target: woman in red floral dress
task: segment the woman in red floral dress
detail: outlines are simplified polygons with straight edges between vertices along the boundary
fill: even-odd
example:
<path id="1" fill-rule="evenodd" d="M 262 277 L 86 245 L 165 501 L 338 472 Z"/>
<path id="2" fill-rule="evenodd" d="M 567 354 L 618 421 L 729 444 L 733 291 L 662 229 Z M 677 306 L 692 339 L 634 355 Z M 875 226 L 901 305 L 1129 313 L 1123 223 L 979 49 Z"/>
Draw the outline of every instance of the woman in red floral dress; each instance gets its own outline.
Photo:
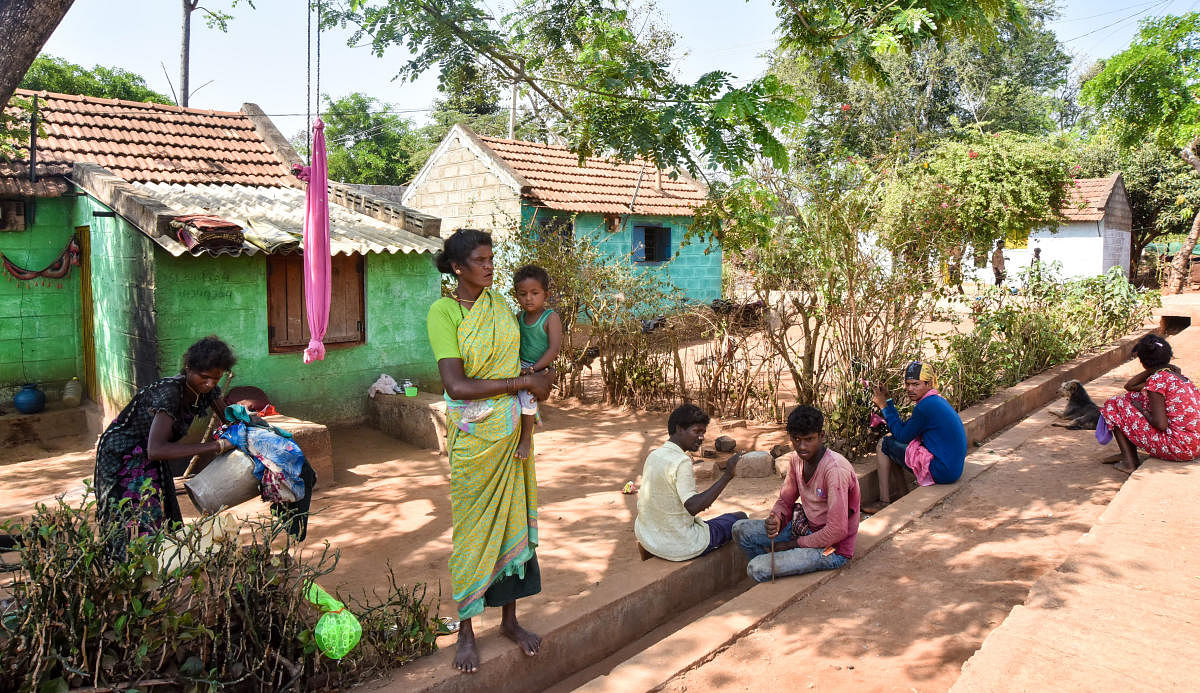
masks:
<path id="1" fill-rule="evenodd" d="M 1145 370 L 1125 383 L 1126 394 L 1109 399 L 1102 408 L 1102 414 L 1120 448 L 1122 458 L 1114 468 L 1131 474 L 1140 464 L 1136 449 L 1141 449 L 1160 459 L 1171 461 L 1189 461 L 1200 457 L 1200 391 L 1171 363 L 1172 349 L 1164 338 L 1152 334 L 1146 336 L 1133 347 L 1133 356 L 1138 357 Z"/>

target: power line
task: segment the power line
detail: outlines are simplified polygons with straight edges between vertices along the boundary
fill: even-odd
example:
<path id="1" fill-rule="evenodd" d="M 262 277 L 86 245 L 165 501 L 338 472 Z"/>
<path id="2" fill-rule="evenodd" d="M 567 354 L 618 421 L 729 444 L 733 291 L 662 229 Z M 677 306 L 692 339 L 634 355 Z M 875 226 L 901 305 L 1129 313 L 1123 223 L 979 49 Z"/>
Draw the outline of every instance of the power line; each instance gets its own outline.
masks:
<path id="1" fill-rule="evenodd" d="M 1117 26 L 1146 13 L 1165 5 L 1169 4 L 1174 0 L 1159 0 L 1152 5 L 1135 13 L 1111 23 L 1067 40 L 1061 41 L 1064 45 L 1095 34 L 1110 28 Z"/>

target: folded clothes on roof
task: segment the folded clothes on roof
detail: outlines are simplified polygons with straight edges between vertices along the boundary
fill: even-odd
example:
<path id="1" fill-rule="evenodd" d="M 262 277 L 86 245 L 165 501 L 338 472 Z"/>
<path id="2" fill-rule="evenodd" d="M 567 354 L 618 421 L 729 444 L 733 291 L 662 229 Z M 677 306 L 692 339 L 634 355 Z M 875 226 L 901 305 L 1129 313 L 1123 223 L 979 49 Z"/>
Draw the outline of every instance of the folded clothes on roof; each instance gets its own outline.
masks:
<path id="1" fill-rule="evenodd" d="M 176 217 L 171 223 L 171 227 L 176 230 L 177 239 L 186 246 L 188 250 L 227 248 L 240 248 L 245 240 L 241 225 L 239 225 L 214 215 L 193 214 Z"/>

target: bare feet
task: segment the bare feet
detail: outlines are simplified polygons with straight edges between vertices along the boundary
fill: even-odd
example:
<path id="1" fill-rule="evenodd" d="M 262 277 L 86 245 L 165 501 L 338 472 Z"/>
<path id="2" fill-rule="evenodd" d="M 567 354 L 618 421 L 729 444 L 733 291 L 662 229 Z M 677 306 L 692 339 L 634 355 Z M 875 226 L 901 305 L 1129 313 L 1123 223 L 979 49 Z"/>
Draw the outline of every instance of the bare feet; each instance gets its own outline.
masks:
<path id="1" fill-rule="evenodd" d="M 460 627 L 456 653 L 454 660 L 454 667 L 466 673 L 474 673 L 478 671 L 480 661 L 472 626 L 469 619 L 463 621 Z"/>
<path id="2" fill-rule="evenodd" d="M 1130 461 L 1122 459 L 1120 462 L 1114 465 L 1114 469 L 1130 476 L 1140 465 L 1140 461 L 1137 463 L 1131 463 Z"/>
<path id="3" fill-rule="evenodd" d="M 866 506 L 862 506 L 861 511 L 863 513 L 873 515 L 878 513 L 887 508 L 891 504 L 883 501 L 877 501 Z"/>
<path id="4" fill-rule="evenodd" d="M 541 637 L 521 627 L 514 617 L 511 621 L 502 621 L 500 628 L 500 633 L 518 644 L 527 656 L 533 656 L 539 653 L 541 641 Z"/>
<path id="5" fill-rule="evenodd" d="M 1122 452 L 1116 452 L 1112 454 L 1104 457 L 1100 459 L 1100 464 L 1113 464 L 1121 461 L 1125 458 Z"/>
<path id="6" fill-rule="evenodd" d="M 531 441 L 520 440 L 514 454 L 517 459 L 528 459 L 530 455 L 531 445 Z"/>

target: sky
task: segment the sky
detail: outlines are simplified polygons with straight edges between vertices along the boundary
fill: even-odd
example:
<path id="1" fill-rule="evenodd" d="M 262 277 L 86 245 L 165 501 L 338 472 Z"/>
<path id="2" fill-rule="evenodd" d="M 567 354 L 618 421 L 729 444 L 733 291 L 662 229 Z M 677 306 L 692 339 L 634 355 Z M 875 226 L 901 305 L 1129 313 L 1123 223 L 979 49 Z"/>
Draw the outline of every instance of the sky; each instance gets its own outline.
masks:
<path id="1" fill-rule="evenodd" d="M 192 107 L 237 111 L 245 101 L 258 103 L 288 137 L 303 129 L 306 118 L 306 0 L 254 0 L 254 10 L 242 2 L 230 12 L 235 15 L 227 34 L 207 27 L 198 15 L 193 18 L 191 56 Z M 77 0 L 44 48 L 44 52 L 90 67 L 97 64 L 126 69 L 143 76 L 152 89 L 171 95 L 169 80 L 178 86 L 181 3 L 177 0 Z M 776 15 L 770 0 L 658 0 L 664 23 L 678 33 L 682 56 L 676 67 L 682 79 L 693 79 L 710 70 L 721 69 L 748 80 L 765 70 L 764 54 L 773 46 Z M 320 90 L 336 98 L 358 90 L 423 121 L 436 95 L 436 71 L 430 71 L 415 82 L 403 83 L 392 79 L 406 55 L 398 48 L 377 59 L 366 46 L 348 47 L 349 30 L 326 31 L 321 38 Z M 1131 39 L 1141 18 L 1183 12 L 1200 7 L 1200 0 L 1064 0 L 1059 18 L 1051 25 L 1076 60 L 1077 69 L 1121 50 Z M 230 0 L 203 0 L 211 9 L 228 10 Z M 499 11 L 505 0 L 483 0 Z"/>

